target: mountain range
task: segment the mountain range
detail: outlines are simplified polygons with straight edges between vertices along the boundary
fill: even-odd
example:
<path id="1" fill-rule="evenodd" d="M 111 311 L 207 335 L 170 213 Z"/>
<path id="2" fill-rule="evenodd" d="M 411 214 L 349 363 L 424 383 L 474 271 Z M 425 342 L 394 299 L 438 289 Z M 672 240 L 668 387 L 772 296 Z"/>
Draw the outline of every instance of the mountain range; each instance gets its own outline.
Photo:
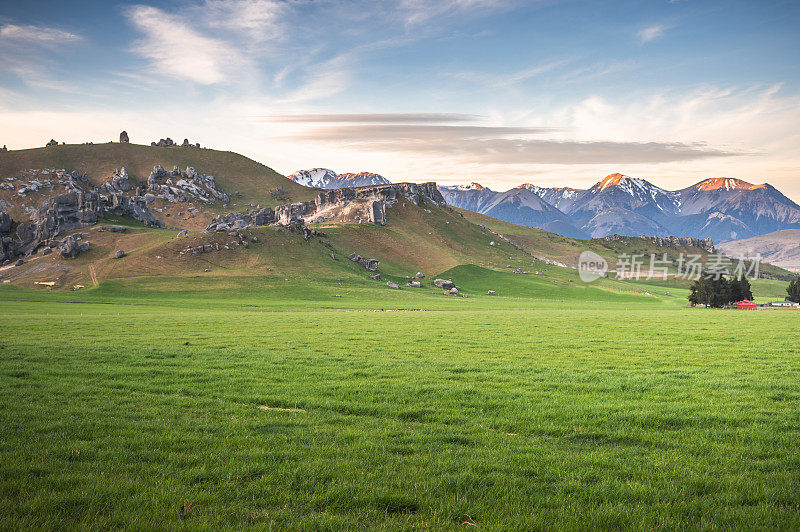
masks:
<path id="1" fill-rule="evenodd" d="M 617 174 L 609 175 L 588 189 L 538 187 L 528 183 L 504 192 L 497 192 L 475 183 L 464 186 L 441 186 L 440 190 L 448 204 L 511 222 L 547 230 L 565 236 L 580 238 L 596 238 L 613 234 L 666 236 L 670 235 L 712 239 L 717 242 L 753 237 L 783 229 L 800 228 L 800 207 L 769 184 L 754 185 L 738 179 L 713 177 L 681 190 L 665 190 L 643 179 Z"/>
<path id="2" fill-rule="evenodd" d="M 373 185 L 379 185 L 390 184 L 389 180 L 378 174 L 368 172 L 350 173 L 338 174 L 332 170 L 323 168 L 316 168 L 308 170 L 300 170 L 287 177 L 293 181 L 301 185 L 308 187 L 326 189 L 332 189 Z"/>
<path id="3" fill-rule="evenodd" d="M 716 243 L 758 236 L 786 229 L 800 229 L 800 207 L 769 184 L 752 184 L 735 178 L 710 178 L 681 190 L 665 190 L 643 179 L 616 173 L 607 176 L 589 189 L 562 187 L 541 187 L 527 183 L 503 192 L 492 190 L 477 183 L 455 186 L 440 186 L 440 191 L 449 205 L 487 215 L 505 221 L 536 228 L 573 238 L 596 238 L 617 234 L 629 236 L 641 235 L 710 238 Z M 300 185 L 322 188 L 387 184 L 388 180 L 382 176 L 367 172 L 355 174 L 339 174 L 325 169 L 300 170 L 289 177 Z"/>

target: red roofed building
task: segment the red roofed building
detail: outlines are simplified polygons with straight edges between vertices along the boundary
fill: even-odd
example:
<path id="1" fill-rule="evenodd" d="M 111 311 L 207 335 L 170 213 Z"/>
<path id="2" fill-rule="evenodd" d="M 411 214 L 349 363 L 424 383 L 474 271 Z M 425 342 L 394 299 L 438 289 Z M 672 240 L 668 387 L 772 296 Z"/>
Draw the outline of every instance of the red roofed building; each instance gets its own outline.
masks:
<path id="1" fill-rule="evenodd" d="M 743 309 L 756 310 L 757 306 L 755 302 L 753 301 L 748 300 L 745 300 L 738 302 L 736 308 L 739 309 Z"/>

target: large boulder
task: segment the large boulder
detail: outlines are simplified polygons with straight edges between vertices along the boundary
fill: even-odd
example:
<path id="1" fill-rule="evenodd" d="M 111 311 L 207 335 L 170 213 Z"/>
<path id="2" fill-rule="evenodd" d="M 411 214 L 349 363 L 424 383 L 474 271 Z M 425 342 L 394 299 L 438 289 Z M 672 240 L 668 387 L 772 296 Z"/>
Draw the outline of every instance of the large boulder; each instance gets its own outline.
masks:
<path id="1" fill-rule="evenodd" d="M 17 255 L 17 244 L 12 238 L 0 236 L 0 264 L 1 264 Z"/>
<path id="2" fill-rule="evenodd" d="M 361 266 L 368 270 L 373 271 L 377 270 L 379 263 L 378 259 L 370 259 L 362 257 L 354 253 L 353 253 L 347 257 L 354 262 L 358 263 Z"/>
<path id="3" fill-rule="evenodd" d="M 421 283 L 418 281 L 410 281 L 406 283 L 406 286 L 411 287 L 421 287 Z"/>
<path id="4" fill-rule="evenodd" d="M 12 220 L 9 214 L 4 212 L 0 212 L 0 235 L 5 234 L 10 232 L 12 224 Z"/>
<path id="5" fill-rule="evenodd" d="M 391 281 L 389 281 L 385 284 L 390 288 L 394 289 L 398 289 L 401 287 L 395 283 Z"/>
<path id="6" fill-rule="evenodd" d="M 58 246 L 62 257 L 67 258 L 74 258 L 79 254 L 88 250 L 90 246 L 90 242 L 81 242 L 81 234 L 70 235 L 60 242 L 59 246 Z"/>
<path id="7" fill-rule="evenodd" d="M 434 280 L 434 285 L 440 288 L 445 290 L 449 290 L 455 288 L 455 285 L 453 281 L 449 279 L 445 280 L 446 279 L 438 279 L 438 278 Z"/>
<path id="8" fill-rule="evenodd" d="M 104 191 L 109 193 L 120 192 L 127 192 L 132 190 L 132 187 L 129 181 L 129 176 L 126 168 L 122 167 L 121 169 L 115 171 L 113 175 L 104 183 L 99 187 Z"/>
<path id="9" fill-rule="evenodd" d="M 123 130 L 120 134 L 119 138 L 119 142 L 122 143 L 129 143 L 129 137 L 126 131 Z"/>

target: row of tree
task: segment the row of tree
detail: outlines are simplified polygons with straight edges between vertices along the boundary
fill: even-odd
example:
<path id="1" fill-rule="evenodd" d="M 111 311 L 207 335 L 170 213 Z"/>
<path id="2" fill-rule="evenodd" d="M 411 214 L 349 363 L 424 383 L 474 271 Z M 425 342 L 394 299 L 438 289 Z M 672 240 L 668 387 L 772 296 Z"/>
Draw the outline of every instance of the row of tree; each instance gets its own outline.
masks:
<path id="1" fill-rule="evenodd" d="M 728 277 L 708 273 L 704 273 L 699 279 L 694 281 L 690 287 L 689 302 L 693 305 L 704 305 L 708 307 L 718 308 L 745 300 L 752 300 L 753 296 L 750 285 L 749 280 L 743 275 L 738 278 Z"/>

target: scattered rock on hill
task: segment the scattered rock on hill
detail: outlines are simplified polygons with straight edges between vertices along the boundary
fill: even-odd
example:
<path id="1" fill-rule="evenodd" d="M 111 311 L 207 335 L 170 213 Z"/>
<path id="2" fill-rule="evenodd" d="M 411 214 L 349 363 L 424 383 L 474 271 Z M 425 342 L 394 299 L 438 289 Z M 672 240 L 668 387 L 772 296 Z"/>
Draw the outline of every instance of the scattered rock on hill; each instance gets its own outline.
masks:
<path id="1" fill-rule="evenodd" d="M 390 288 L 394 289 L 398 289 L 401 287 L 395 283 L 391 281 L 389 281 L 385 284 Z"/>
<path id="2" fill-rule="evenodd" d="M 445 290 L 449 290 L 455 288 L 455 285 L 453 281 L 449 279 L 448 280 L 442 279 L 435 279 L 434 281 L 434 285 L 440 288 Z"/>
<path id="3" fill-rule="evenodd" d="M 55 146 L 59 145 L 58 144 L 58 141 L 51 139 L 50 141 L 46 143 L 46 147 Z"/>
<path id="4" fill-rule="evenodd" d="M 415 274 L 415 278 L 419 279 L 423 279 L 425 278 L 425 274 L 422 273 L 422 272 L 418 272 Z"/>
<path id="5" fill-rule="evenodd" d="M 188 235 L 188 230 L 182 230 L 177 234 L 176 238 L 180 238 L 184 236 Z"/>
<path id="6" fill-rule="evenodd" d="M 24 261 L 21 259 L 20 259 L 16 261 L 14 265 L 18 267 L 24 264 Z"/>
<path id="7" fill-rule="evenodd" d="M 119 137 L 119 142 L 122 143 L 129 143 L 129 137 L 126 131 L 123 130 L 120 134 Z"/>
<path id="8" fill-rule="evenodd" d="M 370 278 L 377 281 L 381 281 L 381 274 L 379 273 L 376 274 L 372 275 L 371 274 Z"/>
<path id="9" fill-rule="evenodd" d="M 354 253 L 353 253 L 347 257 L 354 262 L 371 271 L 375 271 L 379 265 L 379 261 L 376 259 L 368 259 Z"/>
<path id="10" fill-rule="evenodd" d="M 515 274 L 521 274 L 525 275 L 529 273 L 524 271 L 520 268 L 516 268 L 511 271 Z"/>
<path id="11" fill-rule="evenodd" d="M 117 250 L 115 253 L 115 258 L 120 259 L 124 257 L 126 255 L 124 250 Z"/>
<path id="12" fill-rule="evenodd" d="M 70 235 L 60 242 L 59 246 L 58 246 L 62 257 L 67 258 L 74 258 L 79 254 L 88 250 L 90 246 L 90 242 L 82 242 L 80 233 Z"/>
<path id="13" fill-rule="evenodd" d="M 458 289 L 455 287 L 445 291 L 445 294 L 449 295 L 454 296 L 458 295 L 459 293 Z"/>
<path id="14" fill-rule="evenodd" d="M 421 283 L 418 281 L 410 281 L 406 283 L 406 286 L 411 287 L 421 287 Z"/>
<path id="15" fill-rule="evenodd" d="M 497 293 L 493 290 L 488 290 L 487 294 L 490 295 L 494 295 Z"/>

